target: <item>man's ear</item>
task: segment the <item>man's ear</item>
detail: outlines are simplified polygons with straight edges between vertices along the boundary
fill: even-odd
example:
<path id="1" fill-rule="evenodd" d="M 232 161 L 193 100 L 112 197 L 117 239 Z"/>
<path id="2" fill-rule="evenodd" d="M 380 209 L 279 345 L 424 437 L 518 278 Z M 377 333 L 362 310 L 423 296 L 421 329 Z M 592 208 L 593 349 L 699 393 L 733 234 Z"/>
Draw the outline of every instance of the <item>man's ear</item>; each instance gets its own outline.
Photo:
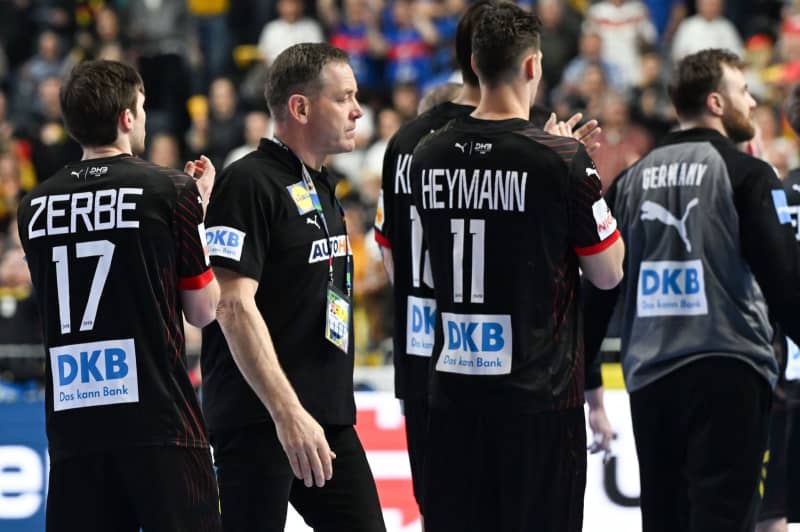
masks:
<path id="1" fill-rule="evenodd" d="M 126 108 L 119 114 L 118 124 L 118 128 L 124 132 L 130 132 L 133 128 L 134 117 L 131 109 Z"/>
<path id="2" fill-rule="evenodd" d="M 306 124 L 308 121 L 309 105 L 309 100 L 306 96 L 299 94 L 293 94 L 289 97 L 288 104 L 287 103 L 290 116 L 295 120 L 302 124 Z"/>
<path id="3" fill-rule="evenodd" d="M 709 112 L 714 116 L 722 116 L 724 112 L 724 107 L 725 103 L 721 93 L 717 92 L 711 92 L 706 98 L 706 106 Z"/>
<path id="4" fill-rule="evenodd" d="M 535 78 L 537 65 L 536 59 L 536 55 L 535 53 L 525 57 L 523 64 L 524 73 L 527 80 L 531 80 Z"/>

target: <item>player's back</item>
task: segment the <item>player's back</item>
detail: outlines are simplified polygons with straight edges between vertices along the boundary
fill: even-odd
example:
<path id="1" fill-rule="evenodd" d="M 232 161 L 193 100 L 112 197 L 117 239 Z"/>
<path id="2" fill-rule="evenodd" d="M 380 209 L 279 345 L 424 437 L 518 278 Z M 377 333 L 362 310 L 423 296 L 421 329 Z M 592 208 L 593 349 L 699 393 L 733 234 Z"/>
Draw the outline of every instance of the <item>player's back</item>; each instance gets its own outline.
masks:
<path id="1" fill-rule="evenodd" d="M 401 127 L 389 142 L 384 159 L 382 191 L 375 223 L 376 238 L 381 245 L 391 249 L 394 268 L 394 339 L 395 387 L 396 395 L 402 399 L 424 399 L 427 395 L 428 362 L 432 352 L 435 308 L 428 256 L 423 240 L 419 216 L 411 200 L 410 170 L 413 150 L 421 139 L 454 118 L 468 114 L 474 107 L 446 102 L 434 107 Z"/>
<path id="2" fill-rule="evenodd" d="M 577 197 L 595 198 L 583 189 L 585 177 L 596 172 L 590 158 L 575 140 L 550 136 L 523 120 L 486 121 L 463 116 L 423 140 L 413 154 L 412 177 L 414 204 L 419 209 L 430 255 L 438 313 L 431 397 L 435 406 L 486 409 L 515 403 L 528 412 L 576 407 L 582 402 L 582 358 L 578 344 L 577 292 L 578 270 L 576 248 L 605 239 L 607 235 L 577 235 L 580 215 L 592 219 L 592 200 L 585 206 L 577 204 Z M 594 181 L 594 193 L 599 199 L 599 181 Z M 599 222 L 590 226 L 600 232 Z"/>
<path id="3" fill-rule="evenodd" d="M 47 429 L 52 454 L 59 455 L 120 446 L 161 444 L 203 447 L 206 441 L 197 403 L 186 373 L 181 307 L 178 288 L 182 249 L 190 239 L 199 239 L 200 227 L 194 226 L 194 234 L 187 234 L 186 220 L 196 219 L 199 195 L 191 178 L 175 170 L 164 169 L 127 155 L 72 163 L 33 190 L 21 203 L 18 216 L 20 232 L 41 313 L 48 359 L 46 370 Z M 202 255 L 191 260 L 204 262 Z"/>

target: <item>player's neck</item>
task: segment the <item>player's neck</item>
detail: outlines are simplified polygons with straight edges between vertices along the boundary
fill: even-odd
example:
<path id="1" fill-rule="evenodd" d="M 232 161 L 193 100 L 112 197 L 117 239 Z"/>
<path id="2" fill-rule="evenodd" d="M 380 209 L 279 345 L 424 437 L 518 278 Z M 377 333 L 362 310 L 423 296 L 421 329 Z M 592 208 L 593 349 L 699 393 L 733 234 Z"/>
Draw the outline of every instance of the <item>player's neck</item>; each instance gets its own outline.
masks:
<path id="1" fill-rule="evenodd" d="M 451 101 L 453 104 L 477 107 L 480 101 L 481 92 L 479 86 L 466 83 L 464 83 L 457 97 Z"/>
<path id="2" fill-rule="evenodd" d="M 112 157 L 124 154 L 132 154 L 130 143 L 121 142 L 119 140 L 115 143 L 110 145 L 100 146 L 84 146 L 83 151 L 82 160 L 89 160 L 103 158 Z"/>
<path id="3" fill-rule="evenodd" d="M 726 137 L 728 136 L 721 120 L 717 117 L 702 116 L 692 120 L 680 119 L 679 122 L 680 130 L 685 130 L 695 128 L 703 128 L 715 130 Z"/>
<path id="4" fill-rule="evenodd" d="M 322 168 L 326 155 L 319 152 L 312 147 L 308 138 L 308 134 L 293 128 L 281 127 L 276 123 L 275 125 L 274 136 L 294 153 L 303 163 L 308 168 L 319 172 Z"/>
<path id="5" fill-rule="evenodd" d="M 528 119 L 530 112 L 529 108 L 530 94 L 526 91 L 514 86 L 505 84 L 501 84 L 494 87 L 482 87 L 480 101 L 472 116 L 475 118 L 489 120 L 502 120 L 515 118 Z"/>

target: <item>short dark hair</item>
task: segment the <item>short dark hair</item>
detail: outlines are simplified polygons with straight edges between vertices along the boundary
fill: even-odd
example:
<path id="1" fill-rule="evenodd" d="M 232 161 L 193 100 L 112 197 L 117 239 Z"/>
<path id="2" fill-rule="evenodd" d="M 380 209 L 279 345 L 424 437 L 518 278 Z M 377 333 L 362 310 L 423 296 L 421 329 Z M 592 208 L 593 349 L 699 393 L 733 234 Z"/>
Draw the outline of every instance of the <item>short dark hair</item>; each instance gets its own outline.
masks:
<path id="1" fill-rule="evenodd" d="M 479 82 L 476 74 L 472 69 L 471 63 L 473 30 L 484 9 L 488 6 L 493 4 L 494 0 L 480 0 L 471 4 L 462 15 L 458 22 L 455 39 L 455 48 L 456 56 L 462 75 L 463 83 L 478 86 Z"/>
<path id="2" fill-rule="evenodd" d="M 528 50 L 539 50 L 540 43 L 541 23 L 539 17 L 510 2 L 502 1 L 487 6 L 482 10 L 473 30 L 472 39 L 472 50 L 481 82 L 489 86 L 493 86 L 512 77 L 517 69 L 519 61 Z"/>
<path id="3" fill-rule="evenodd" d="M 334 62 L 348 63 L 348 56 L 344 51 L 326 43 L 302 43 L 290 47 L 279 54 L 271 65 L 265 87 L 265 97 L 271 116 L 278 120 L 286 119 L 288 101 L 291 95 L 299 93 L 311 98 L 317 95 L 321 87 L 320 73 L 327 64 Z"/>
<path id="4" fill-rule="evenodd" d="M 792 85 L 784 105 L 784 110 L 788 123 L 796 133 L 800 134 L 800 83 Z"/>
<path id="5" fill-rule="evenodd" d="M 60 103 L 65 126 L 69 134 L 82 146 L 105 146 L 115 142 L 118 132 L 118 120 L 122 112 L 127 109 L 137 116 L 137 94 L 144 91 L 144 86 L 141 76 L 132 66 L 121 62 L 105 60 L 94 60 L 81 62 L 73 68 L 60 90 Z"/>
<path id="6" fill-rule="evenodd" d="M 723 64 L 733 68 L 742 69 L 744 65 L 741 59 L 733 52 L 721 49 L 705 49 L 685 57 L 678 63 L 673 72 L 669 85 L 669 93 L 674 106 L 679 117 L 695 118 L 705 111 L 707 96 L 711 93 L 719 90 L 723 75 Z"/>

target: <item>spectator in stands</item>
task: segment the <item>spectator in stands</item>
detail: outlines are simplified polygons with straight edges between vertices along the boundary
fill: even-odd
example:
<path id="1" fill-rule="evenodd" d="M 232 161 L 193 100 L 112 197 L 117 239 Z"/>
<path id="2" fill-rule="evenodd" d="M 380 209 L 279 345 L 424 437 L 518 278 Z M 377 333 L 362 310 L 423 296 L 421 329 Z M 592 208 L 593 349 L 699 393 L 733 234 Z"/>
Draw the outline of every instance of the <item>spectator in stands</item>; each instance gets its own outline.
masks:
<path id="1" fill-rule="evenodd" d="M 190 93 L 190 72 L 186 54 L 193 35 L 186 0 L 127 0 L 127 36 L 138 61 L 138 67 L 144 81 L 147 96 L 148 132 L 169 131 L 176 135 L 183 134 L 189 124 L 186 103 Z"/>
<path id="2" fill-rule="evenodd" d="M 557 90 L 561 92 L 570 92 L 575 90 L 583 78 L 585 70 L 591 65 L 597 64 L 601 66 L 603 74 L 609 85 L 620 92 L 626 88 L 622 73 L 616 64 L 604 60 L 602 56 L 603 42 L 601 35 L 597 31 L 590 29 L 582 32 L 579 43 L 579 55 L 573 58 L 566 66 L 563 72 L 560 86 Z"/>
<path id="3" fill-rule="evenodd" d="M 59 94 L 61 83 L 61 77 L 51 77 L 42 81 L 38 87 L 35 110 L 29 117 L 29 127 L 27 134 L 32 146 L 32 160 L 35 172 L 39 180 L 45 179 L 52 175 L 63 166 L 69 162 L 80 160 L 82 152 L 79 145 L 69 136 L 63 126 Z"/>
<path id="4" fill-rule="evenodd" d="M 732 23 L 723 16 L 723 0 L 696 0 L 697 14 L 687 18 L 681 22 L 676 31 L 672 45 L 672 50 L 671 54 L 673 61 L 677 61 L 688 55 L 706 48 L 717 48 L 728 49 L 741 57 L 743 50 L 743 43 L 738 31 Z"/>
<path id="5" fill-rule="evenodd" d="M 413 83 L 399 83 L 392 86 L 392 106 L 400 115 L 403 122 L 411 119 L 416 116 L 420 96 L 418 86 Z"/>
<path id="6" fill-rule="evenodd" d="M 47 30 L 41 33 L 38 38 L 36 54 L 22 65 L 17 75 L 16 90 L 13 99 L 16 117 L 24 118 L 32 112 L 36 101 L 37 90 L 41 82 L 48 78 L 61 76 L 63 68 L 63 62 L 59 37 L 55 32 Z"/>
<path id="7" fill-rule="evenodd" d="M 270 118 L 267 113 L 260 111 L 253 111 L 244 116 L 244 144 L 235 148 L 228 153 L 225 159 L 223 166 L 224 167 L 241 158 L 257 148 L 262 138 L 269 138 L 271 135 L 271 127 Z"/>
<path id="8" fill-rule="evenodd" d="M 394 0 L 391 5 L 390 16 L 384 21 L 383 34 L 384 43 L 382 49 L 385 55 L 386 62 L 385 83 L 391 86 L 401 83 L 414 83 L 419 89 L 433 75 L 433 47 L 439 43 L 439 34 L 428 13 L 422 5 L 410 0 Z"/>
<path id="9" fill-rule="evenodd" d="M 341 12 L 337 7 L 334 0 L 320 0 L 319 5 L 320 16 L 330 32 L 329 42 L 334 46 L 344 50 L 348 55 L 350 63 L 359 86 L 359 95 L 362 99 L 379 90 L 381 83 L 381 75 L 376 57 L 382 51 L 382 42 L 376 20 L 376 13 L 370 7 L 367 0 L 343 0 Z"/>
<path id="10" fill-rule="evenodd" d="M 196 154 L 202 153 L 207 155 L 216 168 L 221 168 L 225 158 L 230 151 L 243 143 L 244 119 L 238 108 L 237 94 L 232 81 L 228 78 L 223 77 L 213 81 L 209 89 L 208 106 L 208 116 L 199 120 L 194 119 L 187 137 L 189 149 Z"/>
<path id="11" fill-rule="evenodd" d="M 96 37 L 95 50 L 95 55 L 98 55 L 103 48 L 107 46 L 116 45 L 122 48 L 121 39 L 122 39 L 120 29 L 119 16 L 114 9 L 107 5 L 99 9 L 95 15 L 94 24 Z"/>
<path id="12" fill-rule="evenodd" d="M 23 193 L 21 186 L 19 165 L 15 157 L 11 152 L 0 154 L 0 235 L 7 235 L 9 231 L 9 227 L 16 217 L 17 209 L 19 202 Z"/>
<path id="13" fill-rule="evenodd" d="M 605 191 L 620 173 L 635 162 L 652 147 L 652 138 L 644 129 L 630 122 L 627 102 L 623 96 L 612 91 L 607 91 L 601 100 L 601 112 L 599 116 L 599 121 L 602 125 L 602 130 L 597 140 L 600 144 L 600 148 L 592 154 Z"/>
<path id="14" fill-rule="evenodd" d="M 603 0 L 592 5 L 586 13 L 586 25 L 600 34 L 603 42 L 602 55 L 604 60 L 617 66 L 620 70 L 626 86 L 631 86 L 638 82 L 639 78 L 640 58 L 640 48 L 642 44 L 654 45 L 657 37 L 656 30 L 651 21 L 646 6 L 639 0 Z"/>
<path id="15" fill-rule="evenodd" d="M 366 151 L 359 181 L 359 187 L 362 200 L 368 205 L 375 205 L 380 190 L 384 156 L 389 139 L 395 134 L 402 124 L 400 114 L 392 108 L 385 108 L 378 113 L 377 118 L 378 137 Z"/>
<path id="16" fill-rule="evenodd" d="M 684 0 L 644 0 L 644 4 L 646 5 L 651 21 L 655 27 L 659 40 L 659 44 L 670 42 L 675 31 L 682 20 L 686 17 L 687 9 Z"/>
<path id="17" fill-rule="evenodd" d="M 178 140 L 172 134 L 163 132 L 155 134 L 150 142 L 148 160 L 154 164 L 168 168 L 179 169 L 183 168 Z"/>
<path id="18" fill-rule="evenodd" d="M 548 87 L 555 87 L 559 84 L 566 65 L 577 56 L 580 31 L 580 22 L 576 15 L 560 0 L 539 0 L 536 6 L 536 10 L 542 22 L 541 42 L 543 79 Z M 599 53 L 600 45 L 598 44 L 597 48 Z"/>
<path id="19" fill-rule="evenodd" d="M 643 53 L 641 63 L 641 76 L 640 81 L 633 89 L 631 93 L 631 116 L 632 120 L 647 129 L 652 137 L 657 140 L 667 133 L 677 123 L 672 104 L 669 98 L 665 80 L 663 77 L 664 63 L 661 56 L 655 49 L 651 48 Z"/>
<path id="20" fill-rule="evenodd" d="M 324 41 L 322 28 L 317 20 L 304 16 L 305 5 L 304 0 L 278 0 L 277 7 L 279 18 L 268 22 L 264 27 L 259 39 L 258 48 L 267 66 L 283 51 L 290 46 L 303 42 L 310 42 L 315 43 Z"/>
<path id="21" fill-rule="evenodd" d="M 189 11 L 192 17 L 200 50 L 203 58 L 202 78 L 200 89 L 205 90 L 212 80 L 226 74 L 231 58 L 231 38 L 226 19 L 229 8 L 229 0 L 188 0 Z"/>

